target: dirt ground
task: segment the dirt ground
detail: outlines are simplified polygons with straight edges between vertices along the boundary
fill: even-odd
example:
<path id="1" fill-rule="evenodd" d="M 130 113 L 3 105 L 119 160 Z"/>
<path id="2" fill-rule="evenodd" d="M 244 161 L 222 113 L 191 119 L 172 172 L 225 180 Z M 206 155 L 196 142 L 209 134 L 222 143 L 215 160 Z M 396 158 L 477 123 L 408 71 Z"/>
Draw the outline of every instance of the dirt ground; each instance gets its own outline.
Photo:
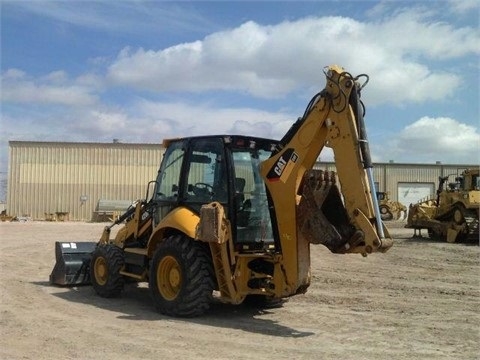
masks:
<path id="1" fill-rule="evenodd" d="M 120 299 L 105 299 L 98 297 L 90 286 L 67 288 L 50 286 L 48 280 L 55 261 L 54 241 L 97 240 L 105 224 L 78 223 L 14 222 L 0 224 L 0 359 L 270 359 L 480 359 L 480 247 L 411 239 L 412 230 L 403 229 L 403 223 L 388 223 L 396 243 L 386 254 L 375 254 L 364 258 L 359 255 L 334 255 L 321 246 L 312 246 L 312 284 L 307 293 L 292 298 L 280 308 L 261 311 L 246 307 L 215 304 L 204 317 L 186 320 L 165 317 L 155 312 L 147 287 L 128 285 Z"/>

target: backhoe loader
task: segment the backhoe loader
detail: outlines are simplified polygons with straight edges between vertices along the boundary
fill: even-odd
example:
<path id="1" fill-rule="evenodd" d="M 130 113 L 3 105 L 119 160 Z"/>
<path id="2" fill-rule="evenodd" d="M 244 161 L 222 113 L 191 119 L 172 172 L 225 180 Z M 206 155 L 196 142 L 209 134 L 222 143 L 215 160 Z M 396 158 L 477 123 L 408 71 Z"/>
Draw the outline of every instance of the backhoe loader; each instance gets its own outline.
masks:
<path id="1" fill-rule="evenodd" d="M 331 252 L 340 254 L 355 253 L 365 255 L 389 250 L 393 242 L 381 219 L 375 191 L 371 159 L 363 116 L 365 109 L 360 99 L 360 91 L 369 80 L 365 74 L 355 77 L 336 65 L 324 68 L 326 87 L 311 99 L 304 113 L 279 141 L 257 137 L 229 135 L 189 137 L 164 141 L 165 153 L 153 186 L 154 191 L 138 202 L 113 224 L 105 228 L 100 240 L 83 252 L 72 252 L 72 243 L 59 243 L 56 269 L 51 274 L 51 283 L 69 285 L 91 282 L 99 296 L 112 297 L 120 294 L 126 281 L 148 282 L 153 302 L 160 313 L 171 316 L 190 317 L 202 315 L 214 300 L 236 305 L 253 298 L 270 302 L 305 293 L 310 284 L 310 244 L 324 244 Z M 337 173 L 312 169 L 324 146 L 333 148 Z M 111 227 L 126 222 L 114 238 L 110 238 Z"/>

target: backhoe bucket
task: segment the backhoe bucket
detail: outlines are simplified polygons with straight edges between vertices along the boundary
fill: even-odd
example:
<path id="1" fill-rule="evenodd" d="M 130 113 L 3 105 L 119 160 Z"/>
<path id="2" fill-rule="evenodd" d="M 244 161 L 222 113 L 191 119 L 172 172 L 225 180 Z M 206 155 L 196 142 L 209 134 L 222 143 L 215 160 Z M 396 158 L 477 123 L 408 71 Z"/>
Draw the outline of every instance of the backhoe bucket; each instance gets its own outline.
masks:
<path id="1" fill-rule="evenodd" d="M 55 242 L 55 248 L 56 262 L 51 274 L 50 275 L 50 283 L 58 285 L 75 285 L 90 284 L 89 269 L 89 265 L 92 253 L 95 249 L 97 242 Z"/>
<path id="2" fill-rule="evenodd" d="M 323 244 L 332 252 L 338 252 L 351 239 L 354 234 L 349 224 L 348 217 L 343 203 L 341 199 L 340 192 L 336 184 L 335 172 L 331 171 L 315 170 L 310 170 L 305 173 L 303 183 L 302 198 L 300 202 L 297 215 L 302 233 L 310 243 L 317 244 Z"/>

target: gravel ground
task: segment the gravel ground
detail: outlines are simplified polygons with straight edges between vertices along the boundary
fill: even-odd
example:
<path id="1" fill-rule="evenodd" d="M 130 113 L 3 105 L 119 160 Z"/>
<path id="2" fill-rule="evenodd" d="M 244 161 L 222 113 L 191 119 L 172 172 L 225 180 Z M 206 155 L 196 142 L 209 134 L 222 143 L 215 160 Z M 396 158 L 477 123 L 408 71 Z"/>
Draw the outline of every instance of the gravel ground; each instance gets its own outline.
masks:
<path id="1" fill-rule="evenodd" d="M 48 280 L 55 261 L 54 241 L 97 241 L 105 224 L 29 222 L 0 222 L 0 331 L 0 359 L 7 359 L 319 359 L 479 359 L 480 297 L 479 247 L 474 245 L 452 244 L 411 238 L 413 231 L 405 228 L 401 222 L 387 222 L 396 244 L 385 254 L 374 254 L 364 258 L 359 255 L 334 255 L 321 246 L 312 246 L 312 284 L 307 293 L 292 298 L 280 308 L 261 311 L 243 306 L 215 304 L 205 316 L 189 320 L 169 318 L 156 313 L 145 284 L 128 285 L 120 298 L 106 299 L 98 297 L 90 286 L 64 288 L 49 285 Z"/>

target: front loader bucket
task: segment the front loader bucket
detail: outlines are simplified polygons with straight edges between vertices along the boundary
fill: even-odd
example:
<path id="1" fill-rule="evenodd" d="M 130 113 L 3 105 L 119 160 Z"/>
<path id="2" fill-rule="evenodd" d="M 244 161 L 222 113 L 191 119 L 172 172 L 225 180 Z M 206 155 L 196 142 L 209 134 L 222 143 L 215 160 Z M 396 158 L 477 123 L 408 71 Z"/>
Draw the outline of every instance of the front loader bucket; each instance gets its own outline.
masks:
<path id="1" fill-rule="evenodd" d="M 90 283 L 89 270 L 89 265 L 92 253 L 95 249 L 97 242 L 55 242 L 55 250 L 56 262 L 51 274 L 50 275 L 50 283 L 58 285 L 75 285 L 88 284 Z"/>

